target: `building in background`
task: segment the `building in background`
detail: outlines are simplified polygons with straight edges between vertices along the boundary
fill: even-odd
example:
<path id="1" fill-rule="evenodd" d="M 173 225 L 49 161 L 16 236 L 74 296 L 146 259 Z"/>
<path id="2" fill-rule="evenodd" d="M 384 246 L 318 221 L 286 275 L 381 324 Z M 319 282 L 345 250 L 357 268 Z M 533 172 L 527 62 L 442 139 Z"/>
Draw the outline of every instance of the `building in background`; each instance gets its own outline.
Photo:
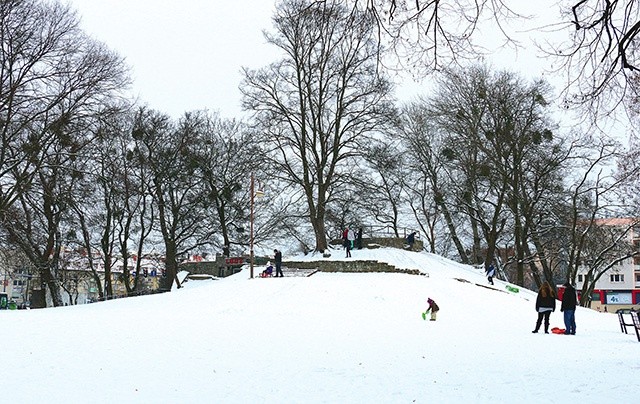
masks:
<path id="1" fill-rule="evenodd" d="M 614 312 L 621 308 L 640 308 L 640 256 L 635 256 L 624 259 L 605 272 L 596 282 L 591 298 L 591 308 L 602 311 Z M 608 218 L 596 220 L 596 224 L 600 226 L 617 227 L 621 229 L 629 229 L 624 240 L 628 245 L 630 252 L 640 252 L 640 226 L 637 224 L 638 220 L 634 218 Z M 587 266 L 579 266 L 576 281 L 576 288 L 579 292 L 587 279 L 588 273 Z"/>

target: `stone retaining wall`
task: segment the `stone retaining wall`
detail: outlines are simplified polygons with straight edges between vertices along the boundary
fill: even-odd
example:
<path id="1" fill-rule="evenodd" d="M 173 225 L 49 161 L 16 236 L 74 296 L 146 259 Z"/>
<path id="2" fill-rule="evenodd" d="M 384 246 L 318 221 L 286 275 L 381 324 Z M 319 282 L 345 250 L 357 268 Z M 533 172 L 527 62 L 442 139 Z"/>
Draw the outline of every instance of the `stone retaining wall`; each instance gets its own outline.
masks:
<path id="1" fill-rule="evenodd" d="M 289 268 L 314 269 L 324 272 L 368 273 L 382 272 L 389 273 L 404 273 L 416 275 L 429 275 L 417 269 L 399 269 L 392 265 L 386 263 L 382 263 L 374 260 L 362 260 L 332 261 L 324 260 L 322 261 L 283 261 L 283 265 Z"/>
<path id="2" fill-rule="evenodd" d="M 367 248 L 372 249 L 382 247 L 391 247 L 400 249 L 404 249 L 405 244 L 405 238 L 377 238 L 363 238 L 362 241 L 363 248 Z M 423 247 L 423 242 L 420 240 L 415 240 L 412 251 L 422 251 Z M 341 239 L 331 240 L 330 245 L 341 246 L 343 242 Z"/>

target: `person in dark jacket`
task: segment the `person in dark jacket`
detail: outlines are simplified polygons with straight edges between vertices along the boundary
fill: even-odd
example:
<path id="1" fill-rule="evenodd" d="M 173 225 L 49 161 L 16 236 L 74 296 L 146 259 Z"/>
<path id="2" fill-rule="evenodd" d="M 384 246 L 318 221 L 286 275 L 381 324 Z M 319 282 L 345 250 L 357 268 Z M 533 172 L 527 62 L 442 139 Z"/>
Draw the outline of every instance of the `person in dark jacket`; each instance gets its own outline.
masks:
<path id="1" fill-rule="evenodd" d="M 564 314 L 565 334 L 570 335 L 575 335 L 576 331 L 575 315 L 575 311 L 577 302 L 576 295 L 576 291 L 574 287 L 568 282 L 564 285 L 565 287 L 564 294 L 563 294 L 561 306 L 561 310 Z"/>
<path id="2" fill-rule="evenodd" d="M 430 321 L 436 321 L 436 317 L 438 310 L 439 312 L 439 307 L 436 303 L 435 301 L 430 298 L 428 298 L 427 303 L 428 303 L 428 307 L 425 313 L 425 315 L 429 313 L 430 311 Z"/>
<path id="3" fill-rule="evenodd" d="M 344 229 L 343 234 L 343 245 L 346 251 L 346 257 L 350 257 L 351 256 L 350 249 L 350 242 L 348 239 L 349 229 L 348 227 Z"/>
<path id="4" fill-rule="evenodd" d="M 412 232 L 407 236 L 406 241 L 408 245 L 410 250 L 413 250 L 413 246 L 415 242 L 415 240 L 416 232 Z"/>
<path id="5" fill-rule="evenodd" d="M 282 254 L 279 250 L 275 249 L 274 250 L 274 258 L 276 269 L 276 273 L 275 277 L 283 277 L 283 273 L 281 268 L 282 266 Z"/>
<path id="6" fill-rule="evenodd" d="M 531 332 L 537 333 L 541 325 L 543 318 L 544 320 L 545 333 L 548 333 L 550 313 L 556 310 L 556 301 L 554 292 L 549 283 L 546 280 L 540 287 L 536 301 L 536 311 L 538 312 L 538 316 L 535 329 Z"/>
<path id="7" fill-rule="evenodd" d="M 493 278 L 495 275 L 495 271 L 496 273 L 495 267 L 493 263 L 492 262 L 486 270 L 487 277 L 488 281 L 491 285 L 494 285 Z"/>

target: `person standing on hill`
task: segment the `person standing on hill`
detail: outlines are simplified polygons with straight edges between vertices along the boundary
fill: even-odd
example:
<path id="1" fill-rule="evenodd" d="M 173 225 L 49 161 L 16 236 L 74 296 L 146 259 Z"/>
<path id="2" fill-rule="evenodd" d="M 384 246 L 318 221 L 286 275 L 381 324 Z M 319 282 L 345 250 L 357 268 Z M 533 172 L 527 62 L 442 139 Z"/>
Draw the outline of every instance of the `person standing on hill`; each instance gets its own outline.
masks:
<path id="1" fill-rule="evenodd" d="M 362 241 L 363 231 L 362 227 L 360 227 L 357 234 L 356 239 L 356 244 L 358 249 L 362 249 Z"/>
<path id="2" fill-rule="evenodd" d="M 283 273 L 281 268 L 282 264 L 282 254 L 279 250 L 275 249 L 274 250 L 274 258 L 276 270 L 276 273 L 275 277 L 283 277 Z"/>
<path id="3" fill-rule="evenodd" d="M 575 314 L 576 306 L 577 302 L 576 295 L 576 291 L 574 287 L 568 282 L 564 284 L 565 288 L 563 295 L 561 306 L 561 310 L 564 314 L 565 334 L 568 335 L 575 335 L 576 331 Z"/>
<path id="4" fill-rule="evenodd" d="M 538 312 L 538 316 L 535 329 L 531 333 L 537 333 L 541 325 L 543 318 L 544 320 L 545 333 L 548 333 L 550 313 L 556 310 L 556 301 L 554 292 L 549 283 L 546 280 L 540 287 L 536 301 L 536 311 Z"/>
<path id="5" fill-rule="evenodd" d="M 409 246 L 409 250 L 413 250 L 413 246 L 415 242 L 415 238 L 416 232 L 412 232 L 407 236 L 406 241 Z"/>
<path id="6" fill-rule="evenodd" d="M 488 281 L 491 285 L 494 285 L 493 278 L 495 275 L 495 267 L 492 262 L 486 270 L 487 277 Z"/>
<path id="7" fill-rule="evenodd" d="M 353 250 L 355 246 L 355 241 L 356 235 L 354 230 L 353 229 L 349 229 L 347 236 L 349 244 L 350 244 L 350 249 Z"/>
<path id="8" fill-rule="evenodd" d="M 346 252 L 346 257 L 344 258 L 348 258 L 351 257 L 351 244 L 349 240 L 345 240 L 344 245 Z"/>

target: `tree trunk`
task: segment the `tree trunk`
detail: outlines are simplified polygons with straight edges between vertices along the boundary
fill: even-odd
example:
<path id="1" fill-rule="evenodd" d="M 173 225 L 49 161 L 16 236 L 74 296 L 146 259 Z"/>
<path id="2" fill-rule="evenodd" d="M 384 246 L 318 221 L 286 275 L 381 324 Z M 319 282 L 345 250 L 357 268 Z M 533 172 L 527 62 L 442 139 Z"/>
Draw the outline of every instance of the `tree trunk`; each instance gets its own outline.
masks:
<path id="1" fill-rule="evenodd" d="M 315 250 L 322 253 L 327 249 L 328 245 L 325 228 L 324 217 L 323 216 L 312 218 L 312 223 L 315 235 L 316 241 L 316 245 Z"/>
<path id="2" fill-rule="evenodd" d="M 45 287 L 49 289 L 50 294 L 54 307 L 63 306 L 63 301 L 59 285 L 53 274 L 51 270 L 50 263 L 46 262 L 40 266 L 40 275 L 42 278 L 43 288 Z"/>
<path id="3" fill-rule="evenodd" d="M 441 210 L 447 226 L 449 230 L 452 240 L 458 252 L 460 259 L 463 264 L 470 264 L 468 255 L 457 233 L 456 228 L 451 215 L 443 199 L 441 198 L 436 198 L 436 202 Z"/>
<path id="4" fill-rule="evenodd" d="M 161 287 L 164 291 L 170 291 L 172 287 L 174 280 L 178 288 L 181 286 L 177 276 L 177 249 L 175 243 L 170 240 L 169 241 L 165 240 L 166 255 L 165 256 L 165 267 L 167 276 L 162 280 Z"/>

